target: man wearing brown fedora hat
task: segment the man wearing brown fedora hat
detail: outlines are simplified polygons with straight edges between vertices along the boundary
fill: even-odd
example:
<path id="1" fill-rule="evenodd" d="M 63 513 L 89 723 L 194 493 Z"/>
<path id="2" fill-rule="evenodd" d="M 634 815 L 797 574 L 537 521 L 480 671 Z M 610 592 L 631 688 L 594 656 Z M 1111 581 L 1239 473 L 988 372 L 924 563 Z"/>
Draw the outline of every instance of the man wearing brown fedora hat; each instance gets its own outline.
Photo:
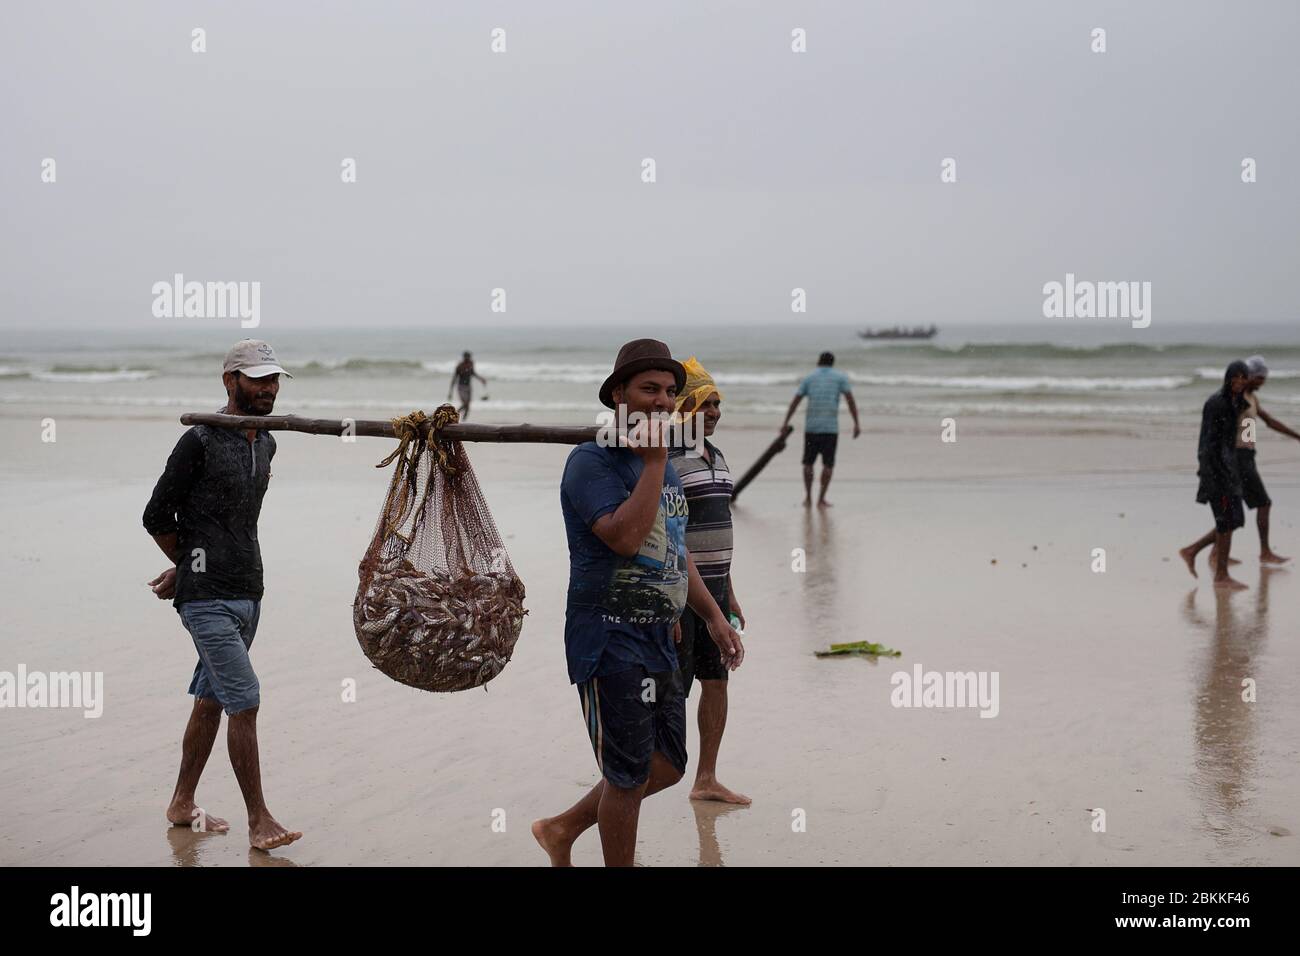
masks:
<path id="1" fill-rule="evenodd" d="M 700 616 L 730 670 L 743 661 L 742 642 L 703 582 L 684 544 L 688 510 L 682 485 L 668 458 L 669 420 L 686 374 L 664 343 L 648 338 L 626 343 L 598 394 L 603 405 L 616 411 L 620 424 L 610 441 L 590 441 L 570 453 L 561 483 L 561 504 L 569 544 L 570 578 L 566 611 L 565 644 L 570 681 L 578 687 L 584 720 L 603 780 L 567 812 L 534 822 L 532 832 L 555 866 L 568 866 L 573 842 L 592 825 L 599 827 L 605 865 L 633 865 L 640 800 L 679 781 L 686 769 L 685 701 L 675 648 L 679 618 L 687 605 Z"/>

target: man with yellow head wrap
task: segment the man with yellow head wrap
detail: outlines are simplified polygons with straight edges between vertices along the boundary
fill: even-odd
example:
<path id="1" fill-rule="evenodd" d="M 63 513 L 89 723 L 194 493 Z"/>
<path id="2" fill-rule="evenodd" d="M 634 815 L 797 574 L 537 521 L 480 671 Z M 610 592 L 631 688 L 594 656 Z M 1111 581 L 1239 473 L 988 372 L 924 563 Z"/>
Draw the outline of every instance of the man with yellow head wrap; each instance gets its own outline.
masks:
<path id="1" fill-rule="evenodd" d="M 721 416 L 722 393 L 707 370 L 693 356 L 682 363 L 687 378 L 676 399 L 676 418 L 684 425 L 689 422 L 697 430 L 695 439 L 685 447 L 670 446 L 670 459 L 683 487 L 689 510 L 685 544 L 703 580 L 721 609 L 739 620 L 738 628 L 744 629 L 744 616 L 735 595 L 731 577 L 733 542 L 730 504 L 734 482 L 721 451 L 709 441 Z M 681 641 L 677 648 L 684 688 L 688 696 L 696 678 L 702 691 L 698 712 L 700 756 L 690 798 L 748 805 L 751 799 L 718 783 L 716 772 L 717 757 L 726 722 L 728 670 L 703 620 L 688 607 L 680 618 Z"/>
<path id="2" fill-rule="evenodd" d="M 693 356 L 681 363 L 686 373 L 685 384 L 676 396 L 676 410 L 679 421 L 684 421 L 692 415 L 699 411 L 704 402 L 715 396 L 720 401 L 722 396 L 709 372 Z"/>

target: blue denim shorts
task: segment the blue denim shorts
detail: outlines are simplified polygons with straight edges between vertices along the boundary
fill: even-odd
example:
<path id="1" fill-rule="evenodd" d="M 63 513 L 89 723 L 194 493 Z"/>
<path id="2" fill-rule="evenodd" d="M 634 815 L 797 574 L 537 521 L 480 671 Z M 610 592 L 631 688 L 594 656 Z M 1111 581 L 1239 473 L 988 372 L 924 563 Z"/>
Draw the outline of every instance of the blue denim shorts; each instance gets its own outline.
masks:
<path id="1" fill-rule="evenodd" d="M 232 600 L 201 600 L 184 602 L 176 608 L 200 656 L 187 692 L 198 698 L 216 699 L 229 716 L 260 705 L 260 685 L 252 667 L 248 651 L 255 635 L 260 613 L 260 601 L 248 599 Z"/>

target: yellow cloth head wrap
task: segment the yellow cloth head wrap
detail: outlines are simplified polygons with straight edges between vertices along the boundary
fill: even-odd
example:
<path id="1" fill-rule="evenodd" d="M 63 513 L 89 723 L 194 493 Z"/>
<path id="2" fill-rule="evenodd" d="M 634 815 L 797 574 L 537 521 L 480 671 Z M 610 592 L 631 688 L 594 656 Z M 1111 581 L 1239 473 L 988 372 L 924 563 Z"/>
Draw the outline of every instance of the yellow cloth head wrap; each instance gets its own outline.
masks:
<path id="1" fill-rule="evenodd" d="M 697 412 L 706 401 L 715 393 L 720 401 L 723 395 L 718 389 L 712 377 L 693 355 L 682 363 L 686 373 L 686 380 L 683 388 L 676 397 L 676 412 L 679 421 Z M 682 409 L 685 404 L 690 409 L 684 413 Z"/>

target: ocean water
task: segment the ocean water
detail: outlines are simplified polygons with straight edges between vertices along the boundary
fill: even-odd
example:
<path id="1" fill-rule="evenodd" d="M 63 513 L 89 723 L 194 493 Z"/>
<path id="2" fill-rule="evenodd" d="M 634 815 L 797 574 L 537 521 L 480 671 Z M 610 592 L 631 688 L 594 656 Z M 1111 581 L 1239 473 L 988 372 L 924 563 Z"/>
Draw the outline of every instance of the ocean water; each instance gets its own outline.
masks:
<path id="1" fill-rule="evenodd" d="M 1078 418 L 1195 418 L 1204 399 L 1219 383 L 1227 361 L 1260 352 L 1270 364 L 1271 378 L 1262 395 L 1265 406 L 1300 406 L 1300 326 L 1234 323 L 1136 328 L 1121 324 L 964 325 L 946 328 L 930 341 L 879 343 L 860 339 L 852 327 L 808 325 L 735 327 L 700 324 L 638 330 L 623 328 L 459 328 L 294 330 L 172 326 L 166 330 L 14 330 L 0 338 L 0 406 L 92 405 L 102 414 L 138 414 L 141 409 L 212 410 L 224 403 L 219 371 L 226 347 L 245 334 L 269 339 L 294 379 L 284 383 L 276 411 L 321 416 L 387 417 L 445 402 L 452 369 L 463 349 L 471 349 L 488 388 L 476 383 L 472 418 L 483 421 L 564 420 L 586 425 L 600 408 L 595 396 L 622 341 L 647 334 L 667 341 L 679 358 L 695 355 L 712 371 L 724 395 L 724 414 L 779 421 L 800 379 L 814 367 L 819 352 L 830 349 L 852 382 L 860 409 L 867 415 L 927 416 L 952 414 Z"/>

